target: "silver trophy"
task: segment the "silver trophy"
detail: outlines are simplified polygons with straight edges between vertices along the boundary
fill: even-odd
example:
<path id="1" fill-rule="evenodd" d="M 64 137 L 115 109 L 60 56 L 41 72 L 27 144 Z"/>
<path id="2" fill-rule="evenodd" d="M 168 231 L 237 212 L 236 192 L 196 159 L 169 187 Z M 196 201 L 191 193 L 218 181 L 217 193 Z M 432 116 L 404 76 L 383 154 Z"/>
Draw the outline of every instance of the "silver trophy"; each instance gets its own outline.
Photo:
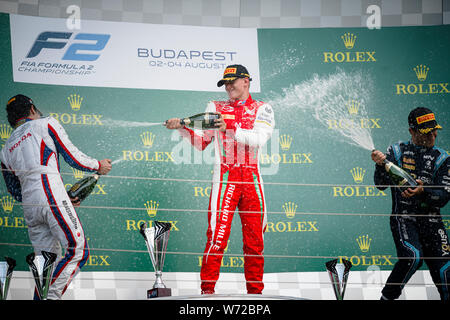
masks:
<path id="1" fill-rule="evenodd" d="M 342 263 L 338 263 L 337 258 L 326 263 L 326 267 L 328 271 L 334 292 L 337 300 L 343 300 L 347 283 L 350 267 L 351 269 L 352 265 L 350 261 L 341 258 Z"/>
<path id="2" fill-rule="evenodd" d="M 0 264 L 0 300 L 6 300 L 7 298 L 10 282 L 12 276 L 13 270 L 14 269 L 16 265 L 16 261 L 13 259 L 8 257 L 4 257 L 6 261 L 1 261 Z"/>
<path id="3" fill-rule="evenodd" d="M 171 289 L 166 287 L 162 280 L 162 271 L 164 264 L 164 260 L 170 233 L 171 225 L 170 223 L 154 221 L 152 228 L 147 228 L 146 222 L 140 225 L 140 232 L 145 240 L 152 264 L 154 268 L 156 276 L 155 282 L 152 289 L 147 291 L 147 298 L 151 298 L 165 296 L 171 296 Z"/>
<path id="4" fill-rule="evenodd" d="M 55 253 L 45 251 L 41 251 L 42 255 L 38 255 L 36 256 L 34 252 L 30 254 L 26 257 L 26 261 L 33 276 L 35 281 L 37 294 L 40 300 L 46 300 L 48 294 L 50 283 L 51 283 L 54 266 L 57 256 Z"/>

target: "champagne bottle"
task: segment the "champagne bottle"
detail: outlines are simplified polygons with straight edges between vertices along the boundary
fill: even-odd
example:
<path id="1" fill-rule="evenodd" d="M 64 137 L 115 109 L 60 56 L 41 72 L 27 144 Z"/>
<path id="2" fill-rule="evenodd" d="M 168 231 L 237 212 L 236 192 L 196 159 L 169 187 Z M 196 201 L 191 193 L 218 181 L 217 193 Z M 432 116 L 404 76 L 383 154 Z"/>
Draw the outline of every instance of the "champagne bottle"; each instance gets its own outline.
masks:
<path id="1" fill-rule="evenodd" d="M 78 181 L 69 189 L 68 194 L 70 198 L 74 198 L 78 197 L 80 202 L 81 202 L 93 191 L 96 184 L 98 180 L 99 176 L 98 174 L 94 174 L 91 176 L 89 176 L 82 179 Z"/>
<path id="2" fill-rule="evenodd" d="M 387 160 L 386 159 L 383 163 L 385 169 L 388 173 L 393 183 L 398 186 L 407 187 L 417 187 L 417 183 L 414 178 L 405 171 L 393 163 Z"/>
<path id="3" fill-rule="evenodd" d="M 216 120 L 220 118 L 220 114 L 218 113 L 210 112 L 207 112 L 203 113 L 197 114 L 187 118 L 180 119 L 180 125 L 184 125 L 198 129 L 210 129 L 217 128 L 215 121 Z"/>

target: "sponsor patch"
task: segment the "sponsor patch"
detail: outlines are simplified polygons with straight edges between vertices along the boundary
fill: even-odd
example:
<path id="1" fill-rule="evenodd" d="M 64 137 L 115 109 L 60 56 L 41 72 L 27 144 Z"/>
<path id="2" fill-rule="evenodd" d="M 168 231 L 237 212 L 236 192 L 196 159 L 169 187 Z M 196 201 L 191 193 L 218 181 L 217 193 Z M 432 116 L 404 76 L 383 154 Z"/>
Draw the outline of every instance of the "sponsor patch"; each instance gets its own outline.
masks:
<path id="1" fill-rule="evenodd" d="M 416 118 L 417 124 L 421 124 L 422 123 L 431 121 L 435 120 L 435 115 L 432 113 L 428 114 L 427 114 Z"/>
<path id="2" fill-rule="evenodd" d="M 236 74 L 237 68 L 233 67 L 231 68 L 226 68 L 224 72 L 224 78 L 225 76 L 225 75 L 230 74 Z"/>
<path id="3" fill-rule="evenodd" d="M 235 115 L 229 114 L 222 114 L 223 119 L 233 119 L 233 120 L 235 119 Z"/>

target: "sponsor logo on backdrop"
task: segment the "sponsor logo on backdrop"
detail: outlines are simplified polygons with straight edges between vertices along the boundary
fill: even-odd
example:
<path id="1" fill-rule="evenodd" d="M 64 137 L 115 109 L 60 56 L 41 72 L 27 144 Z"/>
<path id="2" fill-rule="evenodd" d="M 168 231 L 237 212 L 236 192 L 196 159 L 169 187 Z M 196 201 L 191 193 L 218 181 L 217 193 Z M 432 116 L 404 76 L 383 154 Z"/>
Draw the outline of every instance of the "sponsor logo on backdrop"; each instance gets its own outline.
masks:
<path id="1" fill-rule="evenodd" d="M 369 253 L 372 242 L 372 238 L 370 238 L 368 234 L 364 235 L 361 235 L 357 238 L 355 240 L 360 251 L 363 255 L 354 255 L 349 257 L 347 256 L 339 256 L 340 263 L 344 259 L 349 260 L 353 266 L 369 266 L 373 265 L 382 266 L 391 266 L 394 264 L 392 255 L 379 254 L 365 255 L 368 251 Z"/>
<path id="2" fill-rule="evenodd" d="M 139 136 L 139 143 L 146 149 L 136 150 L 122 150 L 122 159 L 126 161 L 131 161 L 142 162 L 140 161 L 149 162 L 157 162 L 166 163 L 171 162 L 171 163 L 175 162 L 172 151 L 168 152 L 169 151 L 149 150 L 149 149 L 153 148 L 156 139 L 156 135 L 149 131 L 144 131 Z"/>
<path id="3" fill-rule="evenodd" d="M 137 48 L 137 57 L 143 59 L 148 59 L 148 66 L 160 68 L 203 69 L 214 69 L 223 70 L 227 65 L 237 63 L 235 58 L 238 58 L 238 52 L 234 51 L 195 50 L 190 48 L 178 49 L 170 48 L 166 49 L 162 48 Z"/>
<path id="4" fill-rule="evenodd" d="M 231 28 L 164 25 L 87 20 L 83 21 L 83 29 L 68 30 L 64 19 L 16 15 L 11 15 L 10 20 L 13 78 L 15 82 L 21 82 L 60 85 L 123 88 L 206 91 L 222 92 L 224 88 L 217 88 L 216 83 L 227 65 L 238 63 L 245 64 L 253 77 L 252 88 L 253 92 L 260 92 L 258 39 L 256 28 L 237 29 Z M 32 25 L 32 28 L 24 28 L 23 25 Z"/>
<path id="5" fill-rule="evenodd" d="M 377 129 L 381 128 L 380 118 L 365 118 L 359 117 L 357 120 L 350 117 L 358 115 L 362 102 L 355 99 L 349 99 L 346 103 L 346 108 L 349 113 L 349 118 L 333 119 L 327 120 L 328 125 L 328 129 L 334 129 L 357 128 L 364 128 Z"/>
<path id="6" fill-rule="evenodd" d="M 150 218 L 151 218 L 155 217 L 159 206 L 159 203 L 155 201 L 151 200 L 144 203 L 144 204 L 147 213 Z"/>
<path id="7" fill-rule="evenodd" d="M 411 75 L 413 72 L 419 82 L 409 83 L 397 83 L 395 86 L 395 94 L 399 95 L 434 94 L 448 94 L 450 89 L 448 82 L 435 82 L 429 81 L 429 76 L 430 68 L 425 65 L 421 64 L 412 68 Z"/>
<path id="8" fill-rule="evenodd" d="M 86 63 L 96 61 L 100 56 L 102 51 L 106 46 L 111 36 L 110 34 L 79 33 L 71 32 L 43 31 L 39 34 L 25 57 L 20 60 L 17 71 L 22 73 L 57 74 L 61 74 L 80 77 L 90 75 L 96 72 L 95 64 Z M 50 59 L 44 53 L 49 50 L 53 51 Z"/>
<path id="9" fill-rule="evenodd" d="M 1 124 L 0 127 L 1 149 L 2 148 L 4 147 L 4 144 L 9 138 L 10 137 L 13 130 L 9 124 Z"/>
<path id="10" fill-rule="evenodd" d="M 13 209 L 15 203 L 15 199 L 14 199 L 10 196 L 3 196 L 1 200 L 1 204 L 4 212 L 7 213 L 11 213 Z"/>
<path id="11" fill-rule="evenodd" d="M 2 140 L 2 141 L 6 141 L 10 137 L 13 130 L 11 126 L 8 124 L 1 124 L 0 127 L 0 136 Z"/>
<path id="12" fill-rule="evenodd" d="M 267 224 L 266 232 L 275 232 L 279 233 L 290 232 L 318 232 L 319 230 L 318 221 L 307 221 L 303 220 L 299 221 L 290 221 L 295 219 L 296 214 L 298 206 L 295 202 L 291 201 L 287 201 L 282 205 L 282 209 L 286 217 L 290 220 L 284 221 L 268 221 Z M 280 215 L 270 215 L 270 217 L 277 217 Z"/>
<path id="13" fill-rule="evenodd" d="M 154 139 L 155 141 L 155 136 L 152 132 L 146 131 L 147 132 L 143 132 L 140 136 L 143 144 L 147 147 L 152 147 L 153 145 Z"/>
<path id="14" fill-rule="evenodd" d="M 312 153 L 310 152 L 292 152 L 291 149 L 293 138 L 287 134 L 283 134 L 279 136 L 278 142 L 281 148 L 281 153 L 277 152 L 269 154 L 261 152 L 259 157 L 260 159 L 260 164 L 264 165 L 269 164 L 313 164 Z"/>
<path id="15" fill-rule="evenodd" d="M 27 227 L 25 223 L 25 221 L 23 217 L 15 217 L 11 215 L 15 212 L 14 211 L 15 199 L 12 197 L 8 195 L 4 196 L 0 199 L 0 200 L 3 211 L 3 216 L 0 216 L 0 227 L 9 228 L 25 228 Z"/>
<path id="16" fill-rule="evenodd" d="M 323 52 L 323 63 L 349 63 L 376 62 L 375 51 L 357 51 L 353 50 L 357 39 L 356 35 L 348 32 L 342 35 L 341 39 L 344 46 L 347 50 L 343 51 L 331 51 Z"/>
<path id="17" fill-rule="evenodd" d="M 136 231 L 140 230 L 140 226 L 142 223 L 146 223 L 148 228 L 151 228 L 154 220 L 171 223 L 172 226 L 171 231 L 180 231 L 179 226 L 177 226 L 178 220 L 169 220 L 171 221 L 164 220 L 158 217 L 159 202 L 155 200 L 148 200 L 142 204 L 143 207 L 147 215 L 147 219 L 127 219 L 125 222 L 125 231 Z"/>
<path id="18" fill-rule="evenodd" d="M 70 94 L 67 98 L 72 109 L 72 110 L 76 111 L 80 110 L 84 98 L 77 94 Z"/>
<path id="19" fill-rule="evenodd" d="M 357 186 L 332 186 L 332 191 L 333 197 L 341 197 L 345 198 L 356 197 L 373 197 L 388 196 L 384 191 L 379 190 L 374 186 L 365 186 L 361 185 L 361 186 L 355 185 Z M 354 167 L 349 171 L 353 179 L 354 183 L 358 184 L 362 184 L 365 176 L 366 170 L 360 167 Z"/>
<path id="20" fill-rule="evenodd" d="M 70 94 L 67 98 L 69 106 L 71 111 L 75 111 L 75 113 L 71 112 L 57 113 L 59 112 L 50 112 L 49 115 L 54 118 L 60 123 L 66 125 L 68 124 L 75 125 L 99 126 L 103 125 L 102 119 L 104 115 L 96 114 L 90 114 L 78 113 L 81 109 L 84 98 L 77 94 Z"/>

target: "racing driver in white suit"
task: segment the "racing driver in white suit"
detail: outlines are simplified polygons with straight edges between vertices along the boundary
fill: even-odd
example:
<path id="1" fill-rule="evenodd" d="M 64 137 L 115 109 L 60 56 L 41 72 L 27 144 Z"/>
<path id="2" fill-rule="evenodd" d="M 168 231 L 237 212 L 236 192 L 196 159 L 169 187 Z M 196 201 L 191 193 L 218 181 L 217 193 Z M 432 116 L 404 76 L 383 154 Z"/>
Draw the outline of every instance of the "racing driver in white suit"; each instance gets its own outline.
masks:
<path id="1" fill-rule="evenodd" d="M 36 254 L 40 255 L 42 250 L 60 254 L 61 246 L 65 249 L 65 255 L 58 260 L 53 275 L 47 298 L 52 299 L 60 299 L 72 280 L 86 262 L 89 255 L 89 251 L 82 226 L 74 207 L 78 205 L 77 199 L 70 199 L 65 189 L 59 170 L 59 154 L 71 166 L 77 169 L 89 172 L 97 172 L 102 175 L 107 174 L 111 169 L 111 159 L 104 159 L 99 161 L 84 154 L 72 144 L 63 128 L 58 121 L 51 117 L 41 117 L 42 113 L 37 109 L 31 99 L 23 95 L 16 95 L 9 100 L 6 108 L 8 121 L 14 129 L 10 137 L 5 143 L 0 155 L 3 176 L 8 190 L 15 199 L 23 204 L 24 217 L 28 228 L 29 237 Z"/>

